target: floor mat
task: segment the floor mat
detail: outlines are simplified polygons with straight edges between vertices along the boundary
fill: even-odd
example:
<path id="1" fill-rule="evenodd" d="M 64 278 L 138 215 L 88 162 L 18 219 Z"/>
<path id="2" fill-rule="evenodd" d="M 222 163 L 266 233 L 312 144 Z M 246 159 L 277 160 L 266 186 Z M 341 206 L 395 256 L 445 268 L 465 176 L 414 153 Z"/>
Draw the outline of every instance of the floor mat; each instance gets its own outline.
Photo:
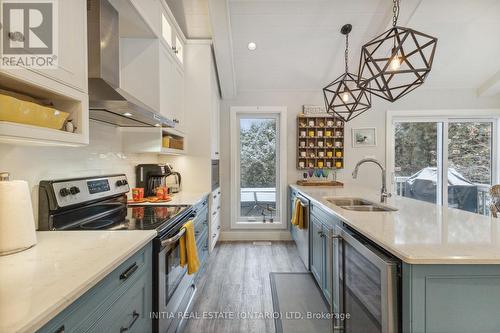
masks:
<path id="1" fill-rule="evenodd" d="M 270 273 L 270 278 L 273 304 L 275 315 L 275 321 L 276 333 L 300 333 L 309 332 L 324 333 L 332 333 L 332 320 L 328 318 L 329 309 L 311 273 Z"/>

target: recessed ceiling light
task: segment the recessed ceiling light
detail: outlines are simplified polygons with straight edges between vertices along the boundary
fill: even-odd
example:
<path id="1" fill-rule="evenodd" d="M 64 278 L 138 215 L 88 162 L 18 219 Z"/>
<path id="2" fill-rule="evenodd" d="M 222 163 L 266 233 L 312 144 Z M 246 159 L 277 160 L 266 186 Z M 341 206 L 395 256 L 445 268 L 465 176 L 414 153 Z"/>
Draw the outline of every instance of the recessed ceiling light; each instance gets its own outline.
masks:
<path id="1" fill-rule="evenodd" d="M 247 46 L 249 50 L 253 51 L 256 50 L 257 46 L 255 42 L 249 42 Z"/>
<path id="2" fill-rule="evenodd" d="M 129 112 L 124 112 L 123 115 L 127 117 L 132 117 L 132 114 Z"/>
<path id="3" fill-rule="evenodd" d="M 160 125 L 162 124 L 157 123 L 153 126 L 158 127 L 162 126 Z"/>

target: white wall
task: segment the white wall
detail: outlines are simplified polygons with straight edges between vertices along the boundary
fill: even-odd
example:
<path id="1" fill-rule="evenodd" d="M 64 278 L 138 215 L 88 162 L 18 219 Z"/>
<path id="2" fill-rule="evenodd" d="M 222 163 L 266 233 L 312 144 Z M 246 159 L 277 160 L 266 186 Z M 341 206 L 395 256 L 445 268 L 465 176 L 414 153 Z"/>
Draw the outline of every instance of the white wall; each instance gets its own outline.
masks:
<path id="1" fill-rule="evenodd" d="M 38 184 L 40 180 L 49 179 L 71 178 L 87 176 L 125 173 L 131 185 L 135 184 L 135 165 L 142 163 L 158 163 L 158 155 L 150 154 L 123 154 L 120 132 L 114 127 L 90 121 L 90 145 L 82 147 L 42 147 L 0 144 L 0 170 L 10 172 L 11 178 L 28 181 L 32 194 L 33 205 L 36 219 L 38 207 Z"/>
<path id="2" fill-rule="evenodd" d="M 489 98 L 477 98 L 475 91 L 465 90 L 427 90 L 421 87 L 394 104 L 375 97 L 373 98 L 372 109 L 354 120 L 346 124 L 345 141 L 345 169 L 338 172 L 337 179 L 348 185 L 355 182 L 378 190 L 381 184 L 378 167 L 371 165 L 364 165 L 360 171 L 357 180 L 353 180 L 351 176 L 355 163 L 366 156 L 372 156 L 385 163 L 385 114 L 387 110 L 462 109 L 500 108 L 500 96 Z M 323 105 L 323 97 L 321 91 L 252 91 L 248 92 L 240 92 L 236 99 L 223 101 L 221 108 L 221 190 L 226 194 L 223 198 L 222 220 L 224 230 L 229 230 L 230 222 L 230 151 L 230 129 L 229 114 L 231 106 L 286 106 L 288 110 L 288 143 L 287 152 L 288 182 L 293 183 L 301 177 L 301 172 L 296 169 L 296 117 L 302 110 L 302 104 Z M 351 129 L 358 127 L 377 127 L 377 147 L 352 148 L 351 139 Z"/>

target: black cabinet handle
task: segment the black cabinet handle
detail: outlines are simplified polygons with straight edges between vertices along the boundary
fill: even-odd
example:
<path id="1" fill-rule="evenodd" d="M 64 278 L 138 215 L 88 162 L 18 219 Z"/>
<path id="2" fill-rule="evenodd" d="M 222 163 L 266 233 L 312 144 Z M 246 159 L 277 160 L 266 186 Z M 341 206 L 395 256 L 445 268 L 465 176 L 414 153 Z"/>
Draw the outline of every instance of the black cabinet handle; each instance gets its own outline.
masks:
<path id="1" fill-rule="evenodd" d="M 131 323 L 130 323 L 128 327 L 121 327 L 120 329 L 120 333 L 129 331 L 135 323 L 140 316 L 140 314 L 136 311 L 134 310 L 132 315 L 133 319 Z"/>
<path id="2" fill-rule="evenodd" d="M 217 230 L 220 230 L 221 228 L 220 224 L 217 228 Z"/>
<path id="3" fill-rule="evenodd" d="M 214 195 L 213 197 L 214 201 L 217 197 L 217 195 Z"/>
<path id="4" fill-rule="evenodd" d="M 213 212 L 212 214 L 214 217 L 217 213 L 218 212 Z"/>
<path id="5" fill-rule="evenodd" d="M 120 280 L 125 280 L 129 278 L 129 277 L 133 275 L 138 268 L 138 266 L 135 261 L 131 266 L 120 275 Z"/>
<path id="6" fill-rule="evenodd" d="M 64 333 L 65 331 L 65 326 L 63 325 L 57 329 L 54 333 Z"/>

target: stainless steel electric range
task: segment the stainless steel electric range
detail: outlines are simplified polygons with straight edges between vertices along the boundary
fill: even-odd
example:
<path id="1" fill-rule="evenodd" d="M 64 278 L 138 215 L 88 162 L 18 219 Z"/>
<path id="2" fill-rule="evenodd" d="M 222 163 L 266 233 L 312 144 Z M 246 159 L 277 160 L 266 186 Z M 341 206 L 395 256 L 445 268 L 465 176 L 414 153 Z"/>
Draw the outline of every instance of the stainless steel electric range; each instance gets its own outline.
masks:
<path id="1" fill-rule="evenodd" d="M 128 206 L 126 193 L 130 190 L 126 175 L 99 176 L 70 179 L 41 181 L 39 185 L 39 230 L 73 230 L 78 231 L 101 230 L 157 230 L 158 235 L 153 242 L 153 307 L 154 313 L 151 315 L 155 332 L 176 332 L 184 324 L 182 318 L 170 315 L 186 311 L 190 308 L 196 289 L 193 277 L 187 274 L 187 267 L 180 267 L 179 246 L 179 241 L 186 229 L 180 229 L 186 222 L 194 217 L 195 213 L 190 206 L 156 205 Z"/>

